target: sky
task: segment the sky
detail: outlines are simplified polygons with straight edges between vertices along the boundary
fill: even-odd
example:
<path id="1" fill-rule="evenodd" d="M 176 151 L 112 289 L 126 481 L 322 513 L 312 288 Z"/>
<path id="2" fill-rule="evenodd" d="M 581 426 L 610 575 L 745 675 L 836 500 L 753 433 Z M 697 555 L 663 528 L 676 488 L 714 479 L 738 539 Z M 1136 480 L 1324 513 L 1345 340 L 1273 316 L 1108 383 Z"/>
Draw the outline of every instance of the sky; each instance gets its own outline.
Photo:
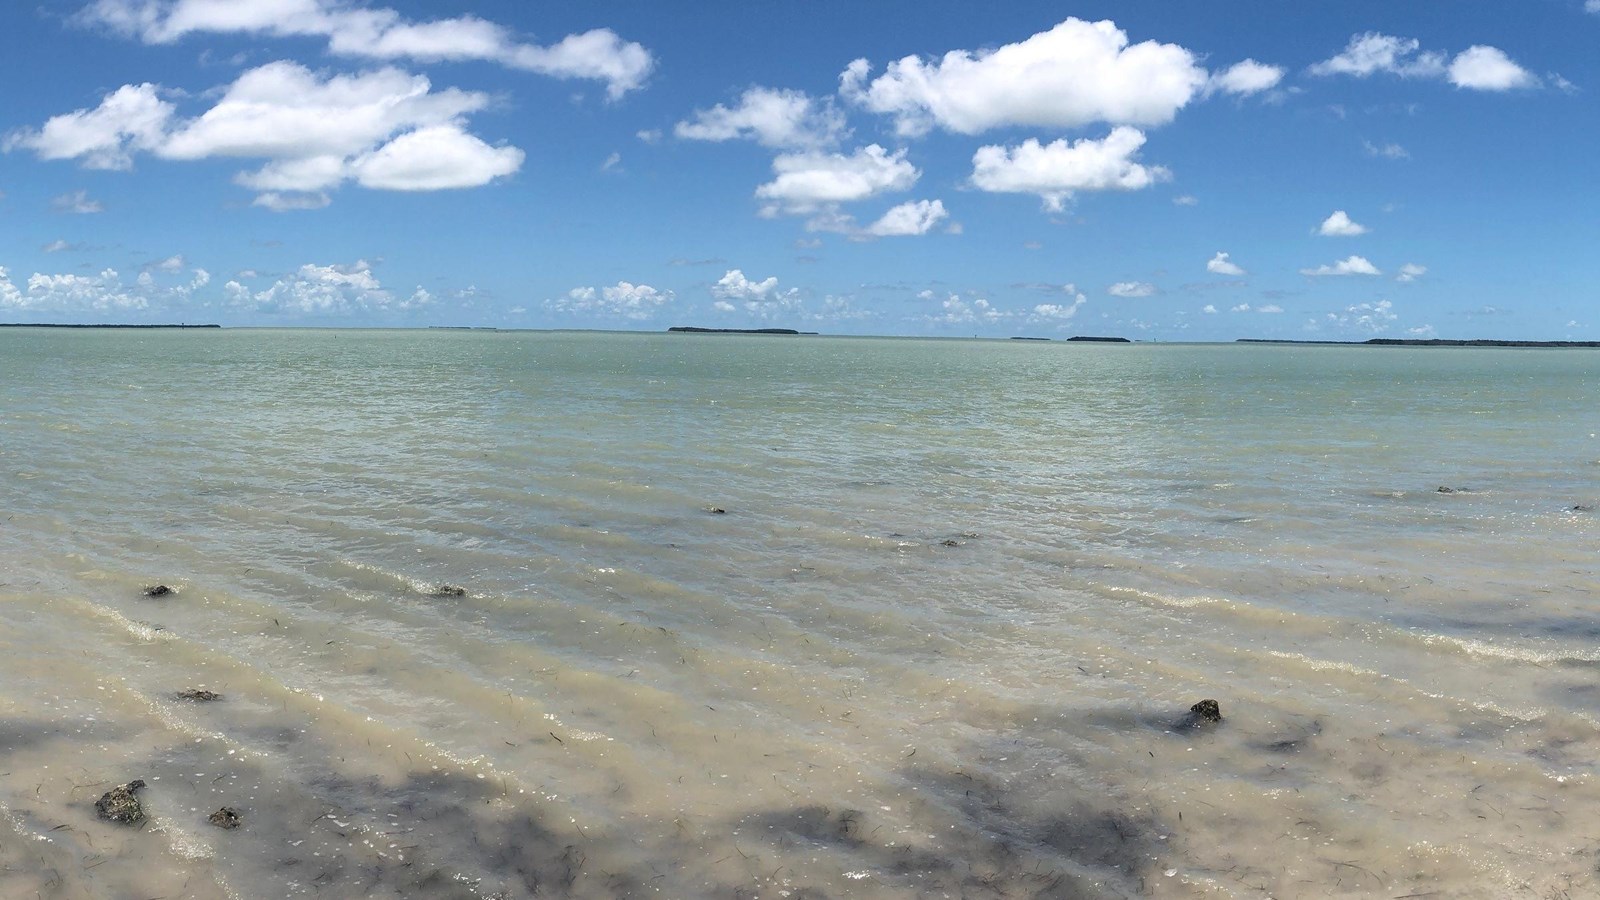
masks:
<path id="1" fill-rule="evenodd" d="M 231 326 L 586 328 L 779 327 L 839 334 L 982 336 L 1114 335 L 1140 340 L 1491 338 L 1600 341 L 1600 0 L 1144 2 L 639 2 L 530 3 L 508 0 L 37 0 L 0 9 L 0 322 L 216 323 Z"/>

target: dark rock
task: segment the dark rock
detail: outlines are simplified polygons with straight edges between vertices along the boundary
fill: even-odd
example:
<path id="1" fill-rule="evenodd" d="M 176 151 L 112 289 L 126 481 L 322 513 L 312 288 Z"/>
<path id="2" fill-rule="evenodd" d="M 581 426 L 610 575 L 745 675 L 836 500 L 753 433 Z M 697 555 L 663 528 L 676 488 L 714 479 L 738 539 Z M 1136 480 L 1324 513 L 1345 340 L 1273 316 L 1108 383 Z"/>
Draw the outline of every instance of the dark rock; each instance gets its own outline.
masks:
<path id="1" fill-rule="evenodd" d="M 225 829 L 236 829 L 242 824 L 242 817 L 238 811 L 229 807 L 223 807 L 209 815 L 207 821 L 214 826 Z"/>
<path id="2" fill-rule="evenodd" d="M 126 824 L 137 824 L 145 820 L 145 815 L 140 802 L 135 793 L 146 786 L 143 780 L 136 780 L 107 792 L 95 804 L 99 816 L 105 820 Z"/>
<path id="3" fill-rule="evenodd" d="M 1190 713 L 1196 724 L 1221 722 L 1223 718 L 1220 709 L 1219 703 L 1213 699 L 1203 699 L 1190 707 Z"/>
<path id="4" fill-rule="evenodd" d="M 1439 486 L 1436 490 L 1437 493 L 1446 494 L 1451 494 L 1460 492 L 1460 489 L 1453 488 L 1446 486 Z"/>
<path id="5" fill-rule="evenodd" d="M 429 596 L 440 598 L 456 598 L 465 597 L 467 593 L 466 589 L 458 586 L 447 584 L 443 584 L 438 587 L 429 594 Z"/>
<path id="6" fill-rule="evenodd" d="M 220 694 L 206 689 L 186 689 L 181 691 L 177 692 L 178 699 L 197 702 L 209 702 L 221 700 L 224 697 Z"/>
<path id="7" fill-rule="evenodd" d="M 159 584 L 154 586 L 146 587 L 143 592 L 146 596 L 153 597 L 159 597 L 166 596 L 177 593 L 176 589 L 163 584 Z"/>
<path id="8" fill-rule="evenodd" d="M 941 546 L 950 547 L 956 547 L 960 546 L 960 542 L 954 539 L 946 539 L 939 542 Z"/>
<path id="9" fill-rule="evenodd" d="M 716 507 L 710 507 L 707 511 L 711 514 L 718 515 L 722 515 L 726 514 L 726 510 L 724 508 Z"/>
<path id="10" fill-rule="evenodd" d="M 1576 504 L 1571 507 L 1571 511 L 1588 512 L 1592 511 L 1596 508 L 1594 505 L 1586 504 Z"/>

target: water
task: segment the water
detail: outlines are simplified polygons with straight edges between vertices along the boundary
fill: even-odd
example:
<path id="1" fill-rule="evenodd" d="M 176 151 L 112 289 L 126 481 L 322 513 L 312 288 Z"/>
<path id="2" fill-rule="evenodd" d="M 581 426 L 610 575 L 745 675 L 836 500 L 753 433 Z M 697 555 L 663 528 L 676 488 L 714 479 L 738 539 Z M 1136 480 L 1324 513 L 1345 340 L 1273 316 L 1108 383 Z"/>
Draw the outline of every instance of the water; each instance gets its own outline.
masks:
<path id="1" fill-rule="evenodd" d="M 1009 897 L 1580 896 L 1600 890 L 1600 664 L 1596 513 L 1572 508 L 1600 501 L 1600 355 L 1590 351 L 1065 344 L 717 336 L 345 331 L 3 331 L 0 344 L 0 897 Z M 94 799 L 136 777 L 150 820 L 142 830 L 96 821 Z M 1221 726 L 1180 728 L 1190 703 L 1219 699 Z M 236 832 L 205 824 L 225 804 L 245 817 Z M 196 686 L 223 693 L 215 704 L 175 699 Z"/>

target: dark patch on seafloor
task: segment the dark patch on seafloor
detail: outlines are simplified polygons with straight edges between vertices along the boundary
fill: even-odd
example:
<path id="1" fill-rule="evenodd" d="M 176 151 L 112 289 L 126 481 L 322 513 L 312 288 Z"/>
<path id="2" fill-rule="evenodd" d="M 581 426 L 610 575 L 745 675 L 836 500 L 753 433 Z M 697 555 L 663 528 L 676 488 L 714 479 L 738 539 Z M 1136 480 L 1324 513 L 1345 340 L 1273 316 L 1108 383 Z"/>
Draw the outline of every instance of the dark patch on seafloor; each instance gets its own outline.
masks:
<path id="1" fill-rule="evenodd" d="M 98 815 L 103 819 L 124 824 L 138 824 L 146 818 L 136 792 L 146 787 L 145 781 L 137 779 L 106 792 L 95 804 Z"/>

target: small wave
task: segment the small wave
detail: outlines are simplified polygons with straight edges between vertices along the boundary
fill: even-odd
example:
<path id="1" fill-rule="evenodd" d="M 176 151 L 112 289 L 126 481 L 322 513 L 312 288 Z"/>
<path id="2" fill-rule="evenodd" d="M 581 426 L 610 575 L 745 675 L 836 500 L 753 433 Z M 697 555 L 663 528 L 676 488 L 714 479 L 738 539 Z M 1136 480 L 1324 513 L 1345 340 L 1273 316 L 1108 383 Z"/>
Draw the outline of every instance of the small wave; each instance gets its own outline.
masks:
<path id="1" fill-rule="evenodd" d="M 1212 605 L 1235 606 L 1239 603 L 1232 599 L 1207 596 L 1176 597 L 1133 588 L 1112 586 L 1104 588 L 1108 593 L 1133 596 L 1140 599 L 1171 607 L 1188 609 Z"/>
<path id="2" fill-rule="evenodd" d="M 1575 662 L 1580 663 L 1600 662 L 1600 652 L 1581 653 L 1556 650 L 1540 650 L 1532 648 L 1497 645 L 1485 641 L 1434 634 L 1415 636 L 1424 644 L 1451 648 L 1466 654 L 1508 661 L 1545 664 Z"/>

